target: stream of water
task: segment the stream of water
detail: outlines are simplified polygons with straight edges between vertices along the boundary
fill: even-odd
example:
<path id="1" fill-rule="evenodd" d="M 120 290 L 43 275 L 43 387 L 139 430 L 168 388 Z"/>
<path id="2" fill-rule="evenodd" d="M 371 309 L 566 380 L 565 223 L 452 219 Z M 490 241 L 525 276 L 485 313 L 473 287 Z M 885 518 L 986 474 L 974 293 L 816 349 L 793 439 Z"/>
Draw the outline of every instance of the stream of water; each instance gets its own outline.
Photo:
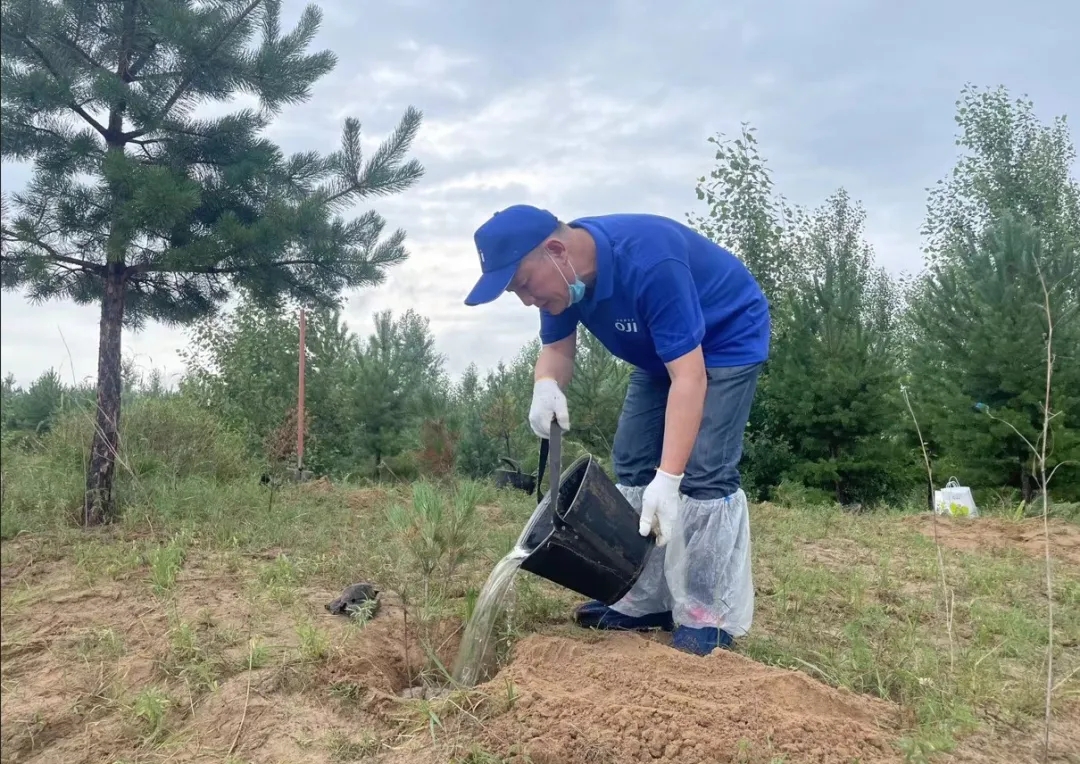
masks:
<path id="1" fill-rule="evenodd" d="M 522 562 L 529 552 L 519 543 L 495 565 L 479 595 L 464 634 L 453 670 L 454 680 L 464 686 L 472 686 L 489 678 L 488 674 L 495 664 L 495 653 L 494 626 L 504 608 L 505 602 L 513 590 L 514 580 Z"/>

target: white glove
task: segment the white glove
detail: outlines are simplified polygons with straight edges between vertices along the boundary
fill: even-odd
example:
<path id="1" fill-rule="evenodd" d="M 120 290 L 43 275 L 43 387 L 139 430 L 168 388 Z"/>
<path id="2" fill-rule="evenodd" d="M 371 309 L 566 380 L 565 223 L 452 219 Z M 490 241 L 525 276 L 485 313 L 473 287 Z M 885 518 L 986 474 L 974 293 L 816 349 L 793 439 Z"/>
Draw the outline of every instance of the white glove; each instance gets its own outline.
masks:
<path id="1" fill-rule="evenodd" d="M 657 469 L 654 478 L 644 490 L 642 498 L 642 510 L 639 525 L 640 536 L 646 536 L 656 527 L 656 545 L 661 548 L 671 539 L 674 529 L 680 501 L 679 490 L 683 476 L 676 476 Z"/>
<path id="2" fill-rule="evenodd" d="M 570 425 L 568 413 L 567 400 L 557 382 L 551 378 L 541 378 L 535 382 L 531 406 L 529 414 L 529 422 L 534 433 L 539 437 L 546 439 L 550 437 L 550 425 L 553 418 L 557 421 L 560 427 L 564 432 L 569 430 Z"/>

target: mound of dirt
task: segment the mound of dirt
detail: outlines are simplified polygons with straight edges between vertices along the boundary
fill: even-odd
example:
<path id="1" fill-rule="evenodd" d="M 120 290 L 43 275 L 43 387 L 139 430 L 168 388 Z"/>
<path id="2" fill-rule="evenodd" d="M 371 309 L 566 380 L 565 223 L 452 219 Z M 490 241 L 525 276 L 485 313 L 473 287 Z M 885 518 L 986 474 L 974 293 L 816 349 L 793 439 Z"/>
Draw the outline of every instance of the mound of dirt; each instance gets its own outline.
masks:
<path id="1" fill-rule="evenodd" d="M 532 636 L 518 643 L 514 660 L 483 688 L 492 693 L 506 693 L 508 680 L 519 698 L 509 712 L 489 722 L 484 734 L 506 754 L 523 753 L 535 764 L 596 764 L 600 762 L 676 762 L 690 764 L 736 761 L 891 762 L 901 759 L 890 743 L 901 721 L 898 708 L 886 702 L 828 687 L 801 673 L 766 666 L 722 649 L 707 657 L 690 656 L 636 634 L 613 634 L 591 644 L 560 637 Z"/>
<path id="2" fill-rule="evenodd" d="M 979 551 L 984 552 L 1003 549 L 1016 549 L 1041 560 L 1045 554 L 1045 542 L 1042 518 L 1029 518 L 1018 521 L 989 517 L 967 518 L 959 517 L 937 516 L 937 535 L 943 545 L 962 551 Z M 1080 527 L 1060 520 L 1054 520 L 1049 523 L 1052 557 L 1073 564 L 1080 565 Z M 934 518 L 930 513 L 911 518 L 907 521 L 927 537 L 934 538 Z"/>

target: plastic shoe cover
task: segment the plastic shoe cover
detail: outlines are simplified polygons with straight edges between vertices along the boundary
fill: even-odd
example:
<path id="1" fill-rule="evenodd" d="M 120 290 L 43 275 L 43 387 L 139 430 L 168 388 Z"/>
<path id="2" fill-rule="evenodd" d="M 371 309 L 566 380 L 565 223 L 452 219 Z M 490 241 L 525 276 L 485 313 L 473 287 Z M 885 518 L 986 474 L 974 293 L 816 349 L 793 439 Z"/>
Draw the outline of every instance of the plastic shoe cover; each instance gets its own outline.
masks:
<path id="1" fill-rule="evenodd" d="M 741 489 L 727 497 L 711 500 L 696 500 L 683 496 L 672 538 L 665 547 L 665 569 L 674 621 L 680 627 L 721 629 L 736 639 L 749 631 L 753 619 L 754 593 L 751 566 L 750 532 L 747 501 Z"/>
<path id="2" fill-rule="evenodd" d="M 665 548 L 658 548 L 654 546 L 641 574 L 629 592 L 611 607 L 621 615 L 637 618 L 668 612 L 672 610 L 672 601 L 665 578 Z M 645 486 L 631 487 L 615 484 L 617 488 L 639 514 L 642 507 L 642 498 Z"/>
<path id="3" fill-rule="evenodd" d="M 672 646 L 681 651 L 703 656 L 707 655 L 717 648 L 730 649 L 734 643 L 730 634 L 723 630 L 710 627 L 698 628 L 679 626 L 674 632 L 672 640 Z"/>
<path id="4" fill-rule="evenodd" d="M 650 614 L 639 617 L 633 617 L 624 615 L 598 601 L 592 601 L 580 607 L 575 614 L 575 620 L 580 627 L 609 630 L 644 631 L 656 629 L 671 631 L 674 627 L 671 611 Z"/>

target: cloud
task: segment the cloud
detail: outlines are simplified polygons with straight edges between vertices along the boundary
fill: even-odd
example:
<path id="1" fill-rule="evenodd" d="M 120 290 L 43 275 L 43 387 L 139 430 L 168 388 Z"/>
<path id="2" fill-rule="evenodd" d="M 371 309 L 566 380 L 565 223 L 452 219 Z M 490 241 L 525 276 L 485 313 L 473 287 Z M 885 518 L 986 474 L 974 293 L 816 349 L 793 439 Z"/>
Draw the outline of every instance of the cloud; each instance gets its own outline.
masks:
<path id="1" fill-rule="evenodd" d="M 946 174 L 954 160 L 952 109 L 963 83 L 1003 84 L 1033 97 L 1043 119 L 1080 108 L 1075 51 L 1063 29 L 1080 27 L 1080 9 L 1058 5 L 1055 13 L 1021 13 L 1004 0 L 947 4 L 926 0 L 886 7 L 845 0 L 807 4 L 794 0 L 664 3 L 635 0 L 525 4 L 422 0 L 361 6 L 350 0 L 323 0 L 324 23 L 314 47 L 332 49 L 340 59 L 336 70 L 315 85 L 309 102 L 284 108 L 267 133 L 287 151 L 336 150 L 345 116 L 359 117 L 365 154 L 394 129 L 406 105 L 419 106 L 426 115 L 412 152 L 426 166 L 426 176 L 401 195 L 365 200 L 355 212 L 372 207 L 406 231 L 410 260 L 389 272 L 384 286 L 347 294 L 347 321 L 360 334 L 370 331 L 373 311 L 414 309 L 428 317 L 452 375 L 474 362 L 482 369 L 511 358 L 538 332 L 537 314 L 507 295 L 491 305 L 469 309 L 461 302 L 480 272 L 471 234 L 493 211 L 522 200 L 547 207 L 563 218 L 639 210 L 680 218 L 701 208 L 694 193 L 696 178 L 712 169 L 714 148 L 705 139 L 719 130 L 733 136 L 745 120 L 754 125 L 779 193 L 812 208 L 842 185 L 868 209 L 867 234 L 882 264 L 895 273 L 917 269 L 926 188 Z M 4 368 L 25 385 L 47 367 L 74 364 L 76 378 L 92 377 L 96 371 L 97 308 L 58 303 L 29 307 L 19 295 L 4 293 L 0 310 Z M 179 374 L 186 333 L 153 325 L 139 333 L 125 333 L 125 348 L 143 364 Z M 8 192 L 26 181 L 26 171 L 5 163 L 2 183 Z M 283 28 L 299 15 L 304 3 L 285 0 Z"/>

